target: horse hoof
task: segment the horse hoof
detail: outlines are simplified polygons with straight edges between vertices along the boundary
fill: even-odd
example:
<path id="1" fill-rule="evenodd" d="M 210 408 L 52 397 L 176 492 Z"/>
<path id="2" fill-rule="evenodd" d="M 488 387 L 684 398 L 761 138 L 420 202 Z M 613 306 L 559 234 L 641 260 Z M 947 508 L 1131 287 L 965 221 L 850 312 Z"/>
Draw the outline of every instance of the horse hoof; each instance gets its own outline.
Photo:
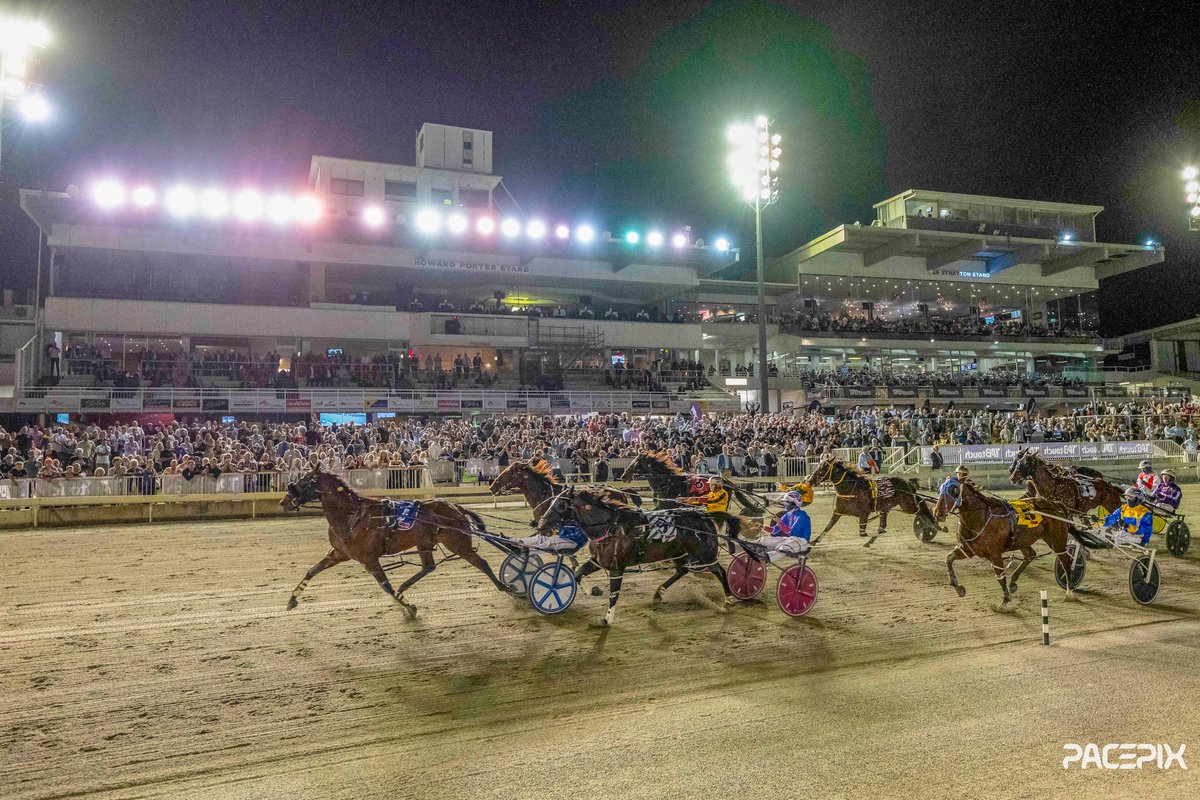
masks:
<path id="1" fill-rule="evenodd" d="M 867 536 L 867 534 L 865 530 L 861 530 L 858 535 L 861 537 L 863 537 Z"/>
<path id="2" fill-rule="evenodd" d="M 1080 598 L 1078 594 L 1071 589 L 1067 589 L 1065 595 L 1065 600 L 1072 602 L 1080 602 Z"/>
<path id="3" fill-rule="evenodd" d="M 965 596 L 967 592 L 964 586 L 959 585 L 954 587 L 957 593 L 960 598 Z"/>
<path id="4" fill-rule="evenodd" d="M 410 605 L 406 604 L 402 606 L 402 607 L 409 620 L 414 620 L 417 616 L 417 607 Z"/>
<path id="5" fill-rule="evenodd" d="M 1010 595 L 1014 595 L 1017 591 L 1018 587 L 1016 583 L 1012 583 L 1009 587 L 1009 591 Z"/>
<path id="6" fill-rule="evenodd" d="M 662 597 L 661 593 L 657 592 L 652 596 L 652 604 L 657 605 L 662 604 Z"/>
<path id="7" fill-rule="evenodd" d="M 603 617 L 589 621 L 588 626 L 591 628 L 608 628 L 609 624 L 606 618 Z"/>
<path id="8" fill-rule="evenodd" d="M 590 590 L 590 594 L 595 597 L 603 596 L 603 590 L 599 585 L 593 586 Z"/>
<path id="9" fill-rule="evenodd" d="M 289 600 L 286 606 L 286 610 L 293 610 L 298 604 L 296 597 L 292 596 Z"/>

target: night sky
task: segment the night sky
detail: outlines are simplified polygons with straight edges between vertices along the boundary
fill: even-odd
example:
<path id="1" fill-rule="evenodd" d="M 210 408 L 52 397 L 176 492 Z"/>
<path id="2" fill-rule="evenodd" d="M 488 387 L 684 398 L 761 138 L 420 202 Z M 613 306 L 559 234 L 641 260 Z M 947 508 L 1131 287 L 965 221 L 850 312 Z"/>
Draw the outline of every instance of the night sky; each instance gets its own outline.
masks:
<path id="1" fill-rule="evenodd" d="M 1125 244 L 1153 237 L 1167 246 L 1168 264 L 1113 281 L 1101 294 L 1106 329 L 1118 333 L 1190 317 L 1200 311 L 1200 286 L 1191 275 L 1200 254 L 1200 234 L 1189 234 L 1179 170 L 1200 155 L 1200 79 L 1192 14 L 1153 16 L 1132 3 L 737 2 L 356 2 L 193 0 L 79 0 L 24 4 L 50 26 L 55 40 L 31 71 L 56 104 L 56 118 L 37 129 L 19 121 L 5 129 L 0 216 L 0 285 L 31 287 L 37 235 L 16 204 L 16 188 L 86 186 L 100 174 L 224 184 L 258 181 L 266 188 L 301 188 L 312 153 L 413 164 L 415 132 L 424 120 L 495 130 L 495 168 L 526 211 L 611 224 L 692 224 L 698 232 L 726 231 L 752 262 L 752 216 L 737 200 L 724 168 L 724 130 L 731 119 L 769 113 L 785 138 L 782 200 L 765 214 L 768 256 L 779 255 L 838 224 L 873 219 L 871 204 L 907 187 L 1104 205 L 1097 227 L 1100 240 Z"/>

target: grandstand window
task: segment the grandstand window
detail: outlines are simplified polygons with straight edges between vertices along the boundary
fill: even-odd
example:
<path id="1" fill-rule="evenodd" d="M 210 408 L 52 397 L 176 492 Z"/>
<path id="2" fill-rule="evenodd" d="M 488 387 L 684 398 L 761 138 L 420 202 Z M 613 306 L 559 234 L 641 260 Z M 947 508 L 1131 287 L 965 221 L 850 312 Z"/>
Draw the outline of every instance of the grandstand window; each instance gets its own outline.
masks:
<path id="1" fill-rule="evenodd" d="M 402 200 L 415 199 L 417 195 L 417 188 L 415 182 L 395 181 L 385 181 L 384 186 L 385 196 L 390 199 L 400 199 Z"/>
<path id="2" fill-rule="evenodd" d="M 489 205 L 489 194 L 486 190 L 472 189 L 460 189 L 459 194 L 460 205 L 472 208 L 487 208 Z"/>
<path id="3" fill-rule="evenodd" d="M 431 200 L 434 205 L 453 205 L 453 191 L 450 189 L 431 189 Z"/>
<path id="4" fill-rule="evenodd" d="M 358 180 L 354 180 L 330 178 L 330 193 L 332 194 L 356 197 L 364 197 L 365 189 L 364 181 Z"/>

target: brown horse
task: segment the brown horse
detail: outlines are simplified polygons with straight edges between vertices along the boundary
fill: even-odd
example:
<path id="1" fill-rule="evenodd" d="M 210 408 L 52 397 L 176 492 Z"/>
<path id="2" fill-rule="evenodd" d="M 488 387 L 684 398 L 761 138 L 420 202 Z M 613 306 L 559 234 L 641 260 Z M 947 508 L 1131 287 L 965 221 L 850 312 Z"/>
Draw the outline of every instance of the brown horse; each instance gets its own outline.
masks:
<path id="1" fill-rule="evenodd" d="M 950 582 L 961 598 L 967 590 L 958 583 L 953 565 L 956 560 L 978 557 L 988 560 L 992 565 L 1003 596 L 1003 606 L 1007 608 L 1019 577 L 1036 556 L 1032 543 L 1041 540 L 1049 546 L 1067 574 L 1071 573 L 1071 557 L 1066 547 L 1071 527 L 1068 523 L 1037 512 L 1059 515 L 1063 512 L 1058 505 L 1039 498 L 1011 503 L 1001 498 L 987 494 L 972 481 L 949 478 L 942 484 L 933 513 L 939 522 L 956 509 L 960 519 L 957 535 L 958 546 L 947 556 L 946 567 Z M 1004 553 L 1019 550 L 1024 558 L 1007 581 Z M 1067 599 L 1073 599 L 1073 591 L 1067 588 Z"/>
<path id="2" fill-rule="evenodd" d="M 509 593 L 509 589 L 499 581 L 489 565 L 473 548 L 471 529 L 486 531 L 483 521 L 475 514 L 453 503 L 438 499 L 421 501 L 409 529 L 403 530 L 388 526 L 396 511 L 386 501 L 360 496 L 336 475 L 316 469 L 289 486 L 281 504 L 285 510 L 293 511 L 305 504 L 319 500 L 328 523 L 329 553 L 309 570 L 293 591 L 287 605 L 288 610 L 295 608 L 308 582 L 318 573 L 341 562 L 352 559 L 362 564 L 384 591 L 402 606 L 410 618 L 415 617 L 417 609 L 403 598 L 405 591 L 435 569 L 434 546 L 440 545 L 474 566 L 486 575 L 501 592 Z M 393 591 L 379 558 L 400 553 L 416 548 L 422 568 Z"/>
<path id="3" fill-rule="evenodd" d="M 1025 448 L 1018 450 L 1010 467 L 1009 476 L 1011 481 L 1016 484 L 1026 481 L 1027 495 L 1043 497 L 1061 505 L 1067 513 L 1083 514 L 1101 507 L 1111 511 L 1122 506 L 1123 498 L 1121 489 L 1104 478 L 1098 471 L 1080 466 L 1069 472 L 1042 459 L 1036 450 Z"/>
<path id="4" fill-rule="evenodd" d="M 879 536 L 886 532 L 888 513 L 898 507 L 901 511 L 915 516 L 914 529 L 923 541 L 931 541 L 939 528 L 926 502 L 920 497 L 918 483 L 912 479 L 894 478 L 872 479 L 838 459 L 826 455 L 805 483 L 814 488 L 823 481 L 830 481 L 835 491 L 836 497 L 830 522 L 813 541 L 815 545 L 844 516 L 857 517 L 859 524 L 859 536 L 867 536 L 866 525 L 874 513 L 879 515 L 879 530 L 863 546 L 870 547 Z"/>
<path id="5" fill-rule="evenodd" d="M 675 464 L 669 453 L 646 451 L 636 456 L 621 475 L 621 480 L 628 482 L 640 477 L 646 478 L 657 501 L 672 501 L 695 496 L 706 491 L 708 485 L 717 485 L 729 493 L 742 507 L 743 511 L 755 517 L 766 512 L 765 502 L 756 502 L 755 498 L 735 483 L 717 475 L 700 476 L 688 474 Z M 658 508 L 674 507 L 674 503 L 660 502 Z"/>
<path id="6" fill-rule="evenodd" d="M 718 560 L 718 542 L 717 519 L 724 521 L 730 538 L 737 539 L 740 532 L 740 518 L 726 514 L 712 514 L 701 509 L 679 508 L 646 513 L 601 488 L 567 487 L 547 502 L 539 524 L 539 533 L 551 533 L 568 521 L 577 524 L 588 537 L 591 558 L 576 574 L 577 580 L 604 567 L 609 572 L 609 607 L 606 616 L 592 624 L 603 627 L 612 625 L 625 570 L 630 566 L 673 560 L 676 571 L 655 591 L 654 602 L 660 602 L 664 591 L 690 571 L 709 571 L 720 581 L 728 605 L 736 601 L 729 589 L 726 573 Z"/>
<path id="7" fill-rule="evenodd" d="M 495 496 L 516 493 L 521 494 L 534 513 L 533 527 L 540 521 L 541 514 L 544 509 L 544 502 L 565 488 L 566 484 L 554 476 L 546 462 L 514 460 L 503 470 L 497 476 L 489 486 L 490 493 Z M 642 501 L 638 493 L 608 489 L 618 499 L 640 506 Z"/>

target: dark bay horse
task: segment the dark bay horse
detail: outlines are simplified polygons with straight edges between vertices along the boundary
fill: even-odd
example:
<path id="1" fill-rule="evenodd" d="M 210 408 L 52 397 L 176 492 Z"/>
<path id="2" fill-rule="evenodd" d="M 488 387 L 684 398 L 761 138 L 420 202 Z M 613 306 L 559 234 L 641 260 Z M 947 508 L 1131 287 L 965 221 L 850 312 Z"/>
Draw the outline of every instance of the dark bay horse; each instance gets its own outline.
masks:
<path id="1" fill-rule="evenodd" d="M 609 606 L 606 616 L 593 624 L 604 627 L 612 625 L 625 570 L 631 566 L 673 560 L 676 571 L 655 590 L 654 601 L 660 602 L 664 591 L 690 571 L 709 571 L 719 580 L 728 605 L 736 601 L 730 592 L 725 571 L 718 560 L 718 519 L 724 522 L 729 536 L 736 539 L 740 531 L 740 520 L 736 516 L 683 507 L 646 513 L 601 488 L 567 487 L 547 502 L 539 524 L 539 533 L 550 534 L 567 521 L 577 524 L 588 537 L 591 558 L 576 574 L 577 580 L 602 568 L 609 572 Z"/>
<path id="2" fill-rule="evenodd" d="M 434 547 L 440 545 L 482 571 L 501 592 L 509 593 L 509 589 L 499 581 L 487 562 L 474 551 L 471 529 L 486 531 L 483 520 L 471 511 L 444 500 L 421 500 L 410 529 L 402 530 L 387 526 L 395 511 L 388 502 L 359 495 L 340 478 L 332 473 L 315 470 L 289 485 L 281 504 L 285 510 L 294 511 L 304 504 L 320 500 L 328 525 L 329 553 L 309 570 L 293 591 L 287 605 L 288 610 L 295 608 L 308 582 L 321 571 L 347 560 L 358 560 L 377 581 L 382 589 L 402 606 L 410 618 L 415 617 L 417 608 L 403 598 L 404 592 L 435 568 Z M 422 565 L 420 570 L 393 590 L 379 558 L 397 554 L 416 548 Z"/>
<path id="3" fill-rule="evenodd" d="M 674 500 L 696 496 L 703 485 L 715 484 L 727 491 L 742 506 L 743 510 L 753 516 L 765 513 L 765 503 L 758 502 L 735 483 L 720 476 L 696 476 L 688 474 L 676 465 L 668 453 L 646 451 L 639 454 L 622 473 L 621 481 L 629 481 L 639 478 L 646 478 L 656 500 Z M 660 507 L 673 507 L 673 505 L 660 503 Z"/>
<path id="4" fill-rule="evenodd" d="M 818 542 L 844 515 L 858 518 L 860 536 L 866 536 L 867 523 L 873 514 L 879 514 L 879 531 L 863 545 L 869 547 L 878 537 L 886 532 L 888 512 L 898 507 L 902 512 L 914 515 L 923 540 L 929 541 L 937 531 L 938 525 L 927 503 L 920 497 L 918 483 L 914 479 L 896 478 L 872 479 L 836 458 L 825 457 L 805 483 L 814 488 L 824 480 L 832 483 L 836 496 L 831 520 L 812 543 Z"/>
<path id="5" fill-rule="evenodd" d="M 1022 448 L 1015 455 L 1009 471 L 1010 480 L 1017 485 L 1025 481 L 1028 496 L 1041 496 L 1062 505 L 1067 513 L 1083 514 L 1101 507 L 1110 511 L 1120 507 L 1123 503 L 1122 490 L 1104 478 L 1100 472 L 1086 467 L 1077 467 L 1071 473 L 1043 459 L 1035 449 Z"/>
<path id="6" fill-rule="evenodd" d="M 1071 556 L 1068 552 L 1067 543 L 1071 528 L 1070 524 L 1037 512 L 1046 512 L 1060 517 L 1063 511 L 1059 505 L 1039 498 L 1013 502 L 986 493 L 972 481 L 949 478 L 942 484 L 933 513 L 940 522 L 956 509 L 960 519 L 957 535 L 958 546 L 946 557 L 946 566 L 950 584 L 962 598 L 967 590 L 958 583 L 953 565 L 956 560 L 979 556 L 991 563 L 1003 596 L 1003 606 L 1007 607 L 1017 588 L 1018 578 L 1036 556 L 1032 544 L 1040 540 L 1049 546 L 1067 574 L 1071 573 Z M 1006 576 L 1005 552 L 1021 551 L 1022 561 L 1010 577 Z M 1068 587 L 1066 597 L 1072 600 L 1074 592 Z"/>
<path id="7" fill-rule="evenodd" d="M 539 521 L 546 501 L 564 488 L 566 484 L 555 477 L 546 463 L 541 461 L 532 461 L 514 460 L 503 470 L 497 476 L 489 486 L 489 491 L 495 496 L 514 493 L 521 494 L 534 513 L 534 526 Z M 630 491 L 621 491 L 609 488 L 613 495 L 622 500 L 640 506 L 642 502 L 640 495 Z"/>

